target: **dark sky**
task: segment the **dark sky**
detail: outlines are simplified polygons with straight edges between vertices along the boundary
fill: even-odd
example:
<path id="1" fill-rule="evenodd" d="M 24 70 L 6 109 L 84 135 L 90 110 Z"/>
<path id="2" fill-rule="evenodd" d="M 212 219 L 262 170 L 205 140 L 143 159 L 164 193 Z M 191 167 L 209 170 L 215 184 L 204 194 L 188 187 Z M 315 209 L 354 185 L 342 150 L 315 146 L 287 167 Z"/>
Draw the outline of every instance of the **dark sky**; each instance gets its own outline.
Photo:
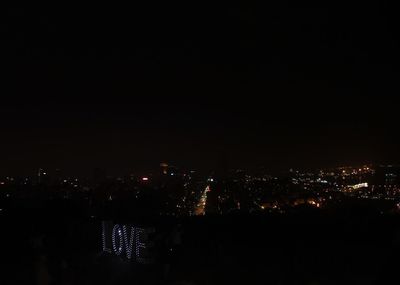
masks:
<path id="1" fill-rule="evenodd" d="M 111 173 L 123 173 L 134 170 L 155 168 L 163 160 L 184 167 L 192 167 L 207 170 L 216 168 L 224 156 L 231 167 L 264 167 L 273 170 L 295 167 L 310 168 L 369 162 L 399 162 L 398 105 L 395 98 L 399 91 L 398 82 L 399 48 L 396 10 L 383 2 L 354 4 L 320 1 L 306 4 L 300 1 L 272 3 L 259 6 L 248 1 L 223 3 L 185 1 L 189 3 L 131 6 L 104 4 L 86 5 L 56 4 L 6 7 L 0 20 L 2 97 L 0 108 L 0 173 L 32 173 L 38 167 L 61 168 L 71 173 L 90 173 L 94 167 L 104 167 Z"/>

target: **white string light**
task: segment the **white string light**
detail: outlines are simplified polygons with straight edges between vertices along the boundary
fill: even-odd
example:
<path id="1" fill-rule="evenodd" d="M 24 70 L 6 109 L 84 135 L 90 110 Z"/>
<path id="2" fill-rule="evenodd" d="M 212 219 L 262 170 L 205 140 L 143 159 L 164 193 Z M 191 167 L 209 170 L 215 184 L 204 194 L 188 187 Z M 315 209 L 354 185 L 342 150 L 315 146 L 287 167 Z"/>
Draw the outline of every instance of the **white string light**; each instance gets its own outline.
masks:
<path id="1" fill-rule="evenodd" d="M 128 236 L 127 231 L 128 233 L 127 226 L 123 225 L 124 241 L 125 243 L 126 255 L 128 259 L 131 259 L 132 255 L 133 243 L 134 241 L 135 229 L 134 227 L 130 227 L 130 232 L 129 243 L 128 240 Z"/>
<path id="2" fill-rule="evenodd" d="M 135 243 L 136 253 L 136 261 L 140 263 L 148 263 L 152 262 L 148 255 L 148 250 L 152 245 L 152 243 L 148 241 L 148 234 L 149 234 L 155 231 L 154 230 L 153 228 L 142 229 L 144 228 L 135 228 L 135 237 L 136 245 Z M 144 250 L 146 252 L 146 256 L 145 258 L 142 254 Z"/>
<path id="3" fill-rule="evenodd" d="M 134 260 L 140 263 L 149 263 L 153 260 L 149 256 L 148 249 L 154 244 L 148 240 L 148 234 L 155 232 L 154 228 L 137 228 L 132 226 L 115 224 L 113 227 L 111 222 L 102 221 L 102 247 L 103 251 L 109 253 L 113 253 L 118 256 L 121 256 L 124 252 L 129 260 L 135 259 Z M 107 248 L 107 243 L 109 230 L 107 230 L 112 228 L 111 237 L 112 243 L 112 249 Z"/>
<path id="4" fill-rule="evenodd" d="M 117 224 L 115 225 L 114 225 L 112 233 L 112 241 L 114 253 L 119 256 L 122 252 L 123 248 L 122 247 L 123 241 L 122 232 L 119 225 Z M 119 241 L 118 243 L 119 243 L 117 248 L 116 235 L 117 233 Z"/>
<path id="5" fill-rule="evenodd" d="M 106 242 L 106 223 L 104 220 L 102 223 L 102 237 L 103 251 L 108 253 L 112 253 L 112 250 L 108 248 L 107 249 Z"/>

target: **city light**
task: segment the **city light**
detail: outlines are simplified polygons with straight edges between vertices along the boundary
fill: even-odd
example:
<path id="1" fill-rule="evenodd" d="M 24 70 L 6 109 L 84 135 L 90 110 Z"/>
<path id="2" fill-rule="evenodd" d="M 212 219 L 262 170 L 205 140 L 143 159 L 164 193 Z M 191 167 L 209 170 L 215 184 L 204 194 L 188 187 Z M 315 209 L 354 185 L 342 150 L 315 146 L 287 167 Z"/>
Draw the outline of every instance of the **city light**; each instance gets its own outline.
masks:
<path id="1" fill-rule="evenodd" d="M 366 183 L 361 183 L 353 185 L 349 185 L 349 188 L 351 188 L 355 190 L 362 188 L 366 188 L 368 187 L 368 183 L 364 182 Z"/>

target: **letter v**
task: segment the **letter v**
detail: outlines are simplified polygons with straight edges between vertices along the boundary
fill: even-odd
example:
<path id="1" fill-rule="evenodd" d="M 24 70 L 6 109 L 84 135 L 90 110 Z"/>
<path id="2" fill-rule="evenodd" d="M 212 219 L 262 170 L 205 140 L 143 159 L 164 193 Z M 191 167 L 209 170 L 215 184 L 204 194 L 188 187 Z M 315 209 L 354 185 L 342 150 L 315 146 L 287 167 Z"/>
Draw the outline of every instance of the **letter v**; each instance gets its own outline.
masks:
<path id="1" fill-rule="evenodd" d="M 124 241 L 126 252 L 127 258 L 130 259 L 131 259 L 132 255 L 133 243 L 135 234 L 134 233 L 134 227 L 130 227 L 130 235 L 128 240 L 127 226 L 123 225 Z"/>

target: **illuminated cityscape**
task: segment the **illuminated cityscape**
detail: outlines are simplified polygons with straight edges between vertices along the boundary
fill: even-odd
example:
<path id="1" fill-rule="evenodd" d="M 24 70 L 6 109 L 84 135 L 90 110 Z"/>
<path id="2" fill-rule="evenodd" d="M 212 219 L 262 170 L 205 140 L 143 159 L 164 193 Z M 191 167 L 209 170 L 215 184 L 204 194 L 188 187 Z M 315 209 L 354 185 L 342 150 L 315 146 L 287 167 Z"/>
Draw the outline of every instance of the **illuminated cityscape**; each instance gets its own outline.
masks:
<path id="1" fill-rule="evenodd" d="M 399 106 L 400 42 L 397 28 L 399 19 L 397 7 L 388 1 L 354 3 L 350 1 L 281 1 L 163 1 L 156 4 L 150 1 L 77 3 L 56 1 L 50 3 L 6 1 L 0 19 L 0 95 L 0 285 L 124 285 L 128 284 L 159 285 L 311 285 L 398 284 L 397 270 L 400 253 L 400 125 Z"/>
<path id="2" fill-rule="evenodd" d="M 207 174 L 201 174 L 192 169 L 188 170 L 162 162 L 154 171 L 134 173 L 121 176 L 107 176 L 105 170 L 96 169 L 92 177 L 85 178 L 63 175 L 60 169 L 39 169 L 35 175 L 27 177 L 5 176 L 0 179 L 0 218 L 4 221 L 12 217 L 13 224 L 7 223 L 7 227 L 19 233 L 16 227 L 28 220 L 34 228 L 24 227 L 31 237 L 32 251 L 29 255 L 45 256 L 55 262 L 60 258 L 66 264 L 90 271 L 106 266 L 102 273 L 84 275 L 69 267 L 62 269 L 64 273 L 56 273 L 39 259 L 36 263 L 57 278 L 73 278 L 107 284 L 106 278 L 122 274 L 125 280 L 140 280 L 146 284 L 156 284 L 166 278 L 177 280 L 184 278 L 180 270 L 193 274 L 191 280 L 199 280 L 196 266 L 201 266 L 207 271 L 207 279 L 215 263 L 226 272 L 232 265 L 228 258 L 233 255 L 237 264 L 253 271 L 255 262 L 268 267 L 269 276 L 291 283 L 283 274 L 288 263 L 301 269 L 303 260 L 308 264 L 315 258 L 327 263 L 326 255 L 308 257 L 307 248 L 313 248 L 317 252 L 331 249 L 325 244 L 333 237 L 338 244 L 329 246 L 344 255 L 351 248 L 362 256 L 366 254 L 361 252 L 367 247 L 370 255 L 379 256 L 375 248 L 394 228 L 383 225 L 394 224 L 400 215 L 400 165 L 373 164 L 301 171 L 293 169 L 273 175 L 262 170 L 250 171 L 231 169 L 220 175 L 213 171 Z M 362 261 L 350 255 L 345 263 L 356 262 L 363 266 L 362 276 L 381 274 L 369 265 L 369 257 Z M 267 252 L 292 257 L 300 260 L 272 259 L 270 263 L 262 258 Z M 343 275 L 339 257 L 335 257 L 330 269 Z M 297 253 L 284 253 L 287 249 L 295 246 Z M 326 270 L 321 265 L 313 265 L 313 270 Z M 52 230 L 40 234 L 42 225 Z M 238 280 L 247 280 L 250 276 L 241 274 Z M 240 259 L 255 258 L 247 264 Z M 261 258 L 254 254 L 254 250 L 262 253 Z M 242 242 L 258 245 L 257 249 Z M 52 216 L 49 224 L 47 215 L 51 212 Z M 149 268 L 143 271 L 137 264 Z M 239 247 L 246 251 L 235 253 Z M 85 255 L 89 256 L 96 261 L 87 260 Z M 85 264 L 76 263 L 84 258 Z M 359 276 L 351 272 L 344 275 Z M 95 281 L 97 275 L 104 280 Z M 57 241 L 61 244 L 54 244 L 48 241 Z M 13 239 L 19 240 L 22 233 Z M 288 238 L 293 234 L 297 239 Z M 128 265 L 129 271 L 123 270 Z"/>
<path id="3" fill-rule="evenodd" d="M 2 177 L 0 183 L 1 204 L 2 211 L 7 212 L 7 207 L 28 200 L 46 201 L 50 199 L 73 200 L 85 204 L 91 215 L 102 213 L 107 207 L 113 205 L 135 211 L 139 208 L 149 215 L 185 216 L 215 214 L 223 215 L 237 212 L 258 213 L 285 213 L 300 208 L 312 208 L 327 209 L 338 206 L 343 201 L 368 201 L 382 207 L 387 211 L 397 211 L 400 204 L 400 167 L 396 165 L 365 165 L 354 167 L 342 167 L 312 171 L 301 171 L 292 169 L 279 175 L 274 176 L 267 173 L 254 174 L 240 170 L 230 170 L 226 176 L 210 175 L 201 176 L 193 170 L 185 171 L 163 163 L 159 172 L 155 172 L 138 175 L 132 174 L 116 177 L 107 176 L 99 177 L 97 172 L 94 178 L 78 178 L 67 176 L 59 176 L 59 170 L 47 171 L 40 168 L 36 177 Z"/>

